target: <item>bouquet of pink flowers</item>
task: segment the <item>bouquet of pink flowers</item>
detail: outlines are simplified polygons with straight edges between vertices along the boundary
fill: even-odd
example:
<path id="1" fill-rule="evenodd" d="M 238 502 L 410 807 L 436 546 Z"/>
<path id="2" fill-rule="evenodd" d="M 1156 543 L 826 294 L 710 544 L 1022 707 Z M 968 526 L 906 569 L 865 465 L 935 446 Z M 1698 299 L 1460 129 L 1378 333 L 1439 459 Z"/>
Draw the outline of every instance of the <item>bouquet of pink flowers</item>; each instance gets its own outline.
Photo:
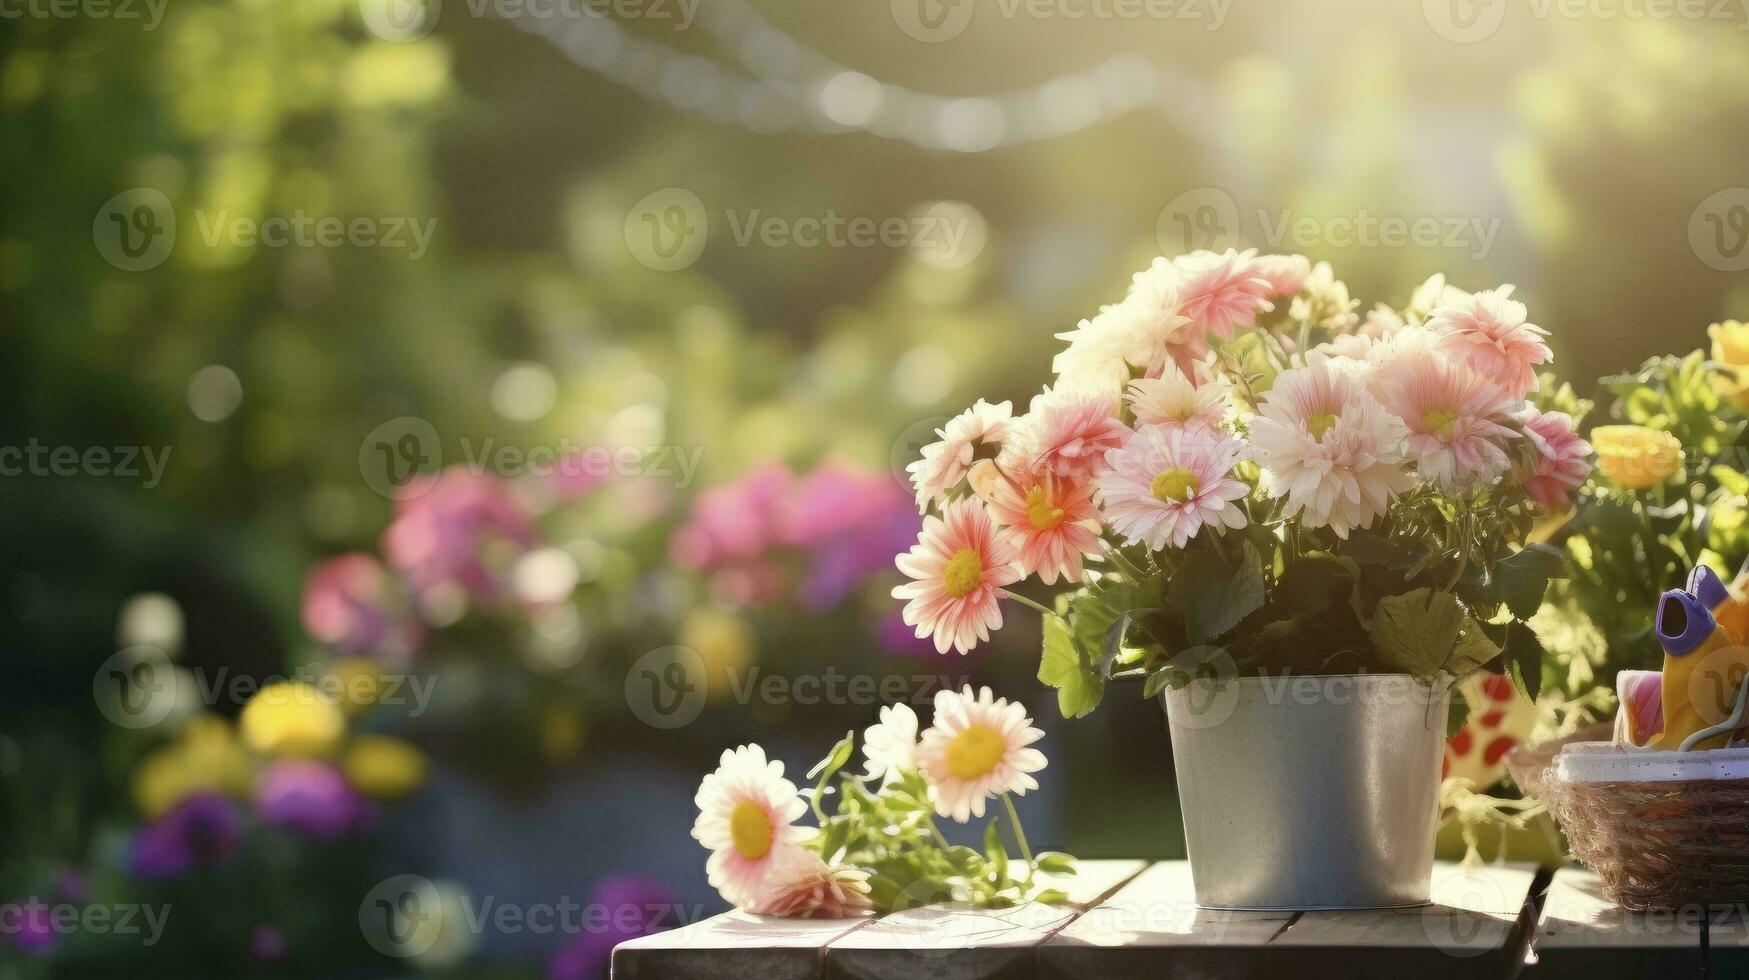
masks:
<path id="1" fill-rule="evenodd" d="M 1543 652 L 1527 621 L 1564 565 L 1559 551 L 1530 542 L 1534 526 L 1589 476 L 1591 448 L 1575 434 L 1572 419 L 1528 403 L 1553 352 L 1509 286 L 1469 294 L 1433 277 L 1400 309 L 1380 305 L 1363 314 L 1326 263 L 1230 251 L 1161 258 L 1136 275 L 1126 297 L 1064 334 L 1053 382 L 1017 417 L 1009 404 L 980 402 L 942 427 L 909 470 L 926 520 L 918 543 L 896 563 L 912 581 L 895 589 L 907 623 L 941 651 L 969 651 L 1003 623 L 1002 597 L 1035 607 L 1045 617 L 1041 680 L 1057 688 L 1065 717 L 1091 712 L 1111 677 L 1145 677 L 1148 697 L 1211 668 L 1242 673 L 1405 673 L 1426 679 L 1493 666 L 1535 695 Z M 1059 592 L 1048 602 L 1010 590 L 1030 575 Z"/>

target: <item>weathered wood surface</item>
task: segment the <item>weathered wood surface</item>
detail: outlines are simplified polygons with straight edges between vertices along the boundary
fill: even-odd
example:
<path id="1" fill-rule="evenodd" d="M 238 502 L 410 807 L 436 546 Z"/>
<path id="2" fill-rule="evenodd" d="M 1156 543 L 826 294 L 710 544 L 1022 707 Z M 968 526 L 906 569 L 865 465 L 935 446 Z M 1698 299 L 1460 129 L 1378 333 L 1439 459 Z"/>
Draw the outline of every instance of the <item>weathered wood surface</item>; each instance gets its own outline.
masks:
<path id="1" fill-rule="evenodd" d="M 1558 870 L 1548 889 L 1533 942 L 1527 980 L 1578 978 L 1585 980 L 1652 977 L 1749 977 L 1749 919 L 1742 905 L 1629 912 L 1604 897 L 1595 875 L 1575 867 Z"/>
<path id="2" fill-rule="evenodd" d="M 1214 912 L 1196 909 L 1186 862 L 1090 861 L 1064 885 L 1072 900 L 1068 906 L 1028 905 L 1002 911 L 933 906 L 863 920 L 830 922 L 776 920 L 732 912 L 685 928 L 624 944 L 614 952 L 614 976 L 620 980 L 935 980 L 1162 977 L 1321 975 L 1435 978 L 1448 976 L 1474 980 L 1510 976 L 1520 966 L 1532 915 L 1529 899 L 1535 873 L 1527 866 L 1491 867 L 1468 872 L 1443 864 L 1436 871 L 1433 906 L 1417 909 L 1359 912 L 1271 913 Z"/>

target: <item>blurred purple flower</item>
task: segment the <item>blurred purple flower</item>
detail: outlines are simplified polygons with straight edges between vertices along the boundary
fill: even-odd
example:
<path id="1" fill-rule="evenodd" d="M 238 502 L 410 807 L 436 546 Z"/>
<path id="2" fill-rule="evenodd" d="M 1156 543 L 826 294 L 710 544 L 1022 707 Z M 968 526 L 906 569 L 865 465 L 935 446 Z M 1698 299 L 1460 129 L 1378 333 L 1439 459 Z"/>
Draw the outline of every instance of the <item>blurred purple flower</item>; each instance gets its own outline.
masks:
<path id="1" fill-rule="evenodd" d="M 348 553 L 323 561 L 312 568 L 305 580 L 301 611 L 304 628 L 317 641 L 346 652 L 366 654 L 390 664 L 404 665 L 424 641 L 424 623 L 412 614 L 398 590 L 396 580 L 375 557 L 362 553 Z"/>
<path id="2" fill-rule="evenodd" d="M 661 881 L 648 877 L 625 875 L 603 879 L 590 893 L 589 914 L 584 916 L 585 931 L 547 961 L 548 980 L 607 980 L 612 949 L 622 942 L 674 928 L 678 925 L 677 896 Z"/>
<path id="3" fill-rule="evenodd" d="M 254 804 L 257 816 L 265 824 L 286 829 L 316 840 L 333 840 L 364 827 L 374 815 L 370 806 L 347 782 L 339 770 L 329 764 L 301 759 L 287 759 L 272 763 L 261 773 L 256 782 Z"/>
<path id="4" fill-rule="evenodd" d="M 0 919 L 12 924 L 7 931 L 13 944 L 27 955 L 34 957 L 45 955 L 57 944 L 59 937 L 53 923 L 52 917 L 55 905 L 42 902 L 33 897 L 27 900 L 0 905 Z"/>
<path id="5" fill-rule="evenodd" d="M 474 473 L 460 466 L 448 468 L 433 478 L 424 493 L 397 501 L 395 519 L 383 535 L 382 548 L 389 566 L 401 573 L 420 602 L 428 602 L 435 590 L 458 588 L 477 601 L 494 602 L 506 596 L 508 577 L 516 559 L 535 546 L 536 535 L 531 516 L 511 484 L 491 474 Z"/>
<path id="6" fill-rule="evenodd" d="M 197 868 L 215 867 L 224 863 L 236 850 L 241 838 L 241 817 L 235 804 L 219 793 L 201 793 L 185 799 L 156 820 L 141 827 L 132 840 L 129 857 L 129 867 L 135 876 L 152 879 L 174 878 Z"/>
<path id="7" fill-rule="evenodd" d="M 284 959 L 288 951 L 288 944 L 282 931 L 276 927 L 268 924 L 260 924 L 254 928 L 251 935 L 250 950 L 252 957 L 260 961 L 270 962 Z"/>

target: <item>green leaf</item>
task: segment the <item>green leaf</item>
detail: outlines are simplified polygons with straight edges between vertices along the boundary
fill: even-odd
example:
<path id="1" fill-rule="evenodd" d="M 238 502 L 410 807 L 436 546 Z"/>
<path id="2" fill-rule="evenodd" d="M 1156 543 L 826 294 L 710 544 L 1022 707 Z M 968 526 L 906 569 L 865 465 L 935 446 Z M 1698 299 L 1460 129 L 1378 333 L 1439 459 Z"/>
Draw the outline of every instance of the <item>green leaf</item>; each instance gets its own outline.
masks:
<path id="1" fill-rule="evenodd" d="M 1093 667 L 1081 646 L 1076 641 L 1068 622 L 1060 616 L 1043 616 L 1043 642 L 1038 680 L 1057 689 L 1059 710 L 1064 718 L 1079 718 L 1091 713 L 1099 704 L 1103 696 L 1105 680 Z"/>
<path id="2" fill-rule="evenodd" d="M 1280 604 L 1298 617 L 1310 618 L 1321 614 L 1337 603 L 1346 601 L 1352 593 L 1354 582 L 1359 576 L 1359 566 L 1353 558 L 1321 552 L 1309 552 L 1295 560 L 1292 566 L 1280 578 L 1277 591 Z"/>
<path id="3" fill-rule="evenodd" d="M 1192 645 L 1209 643 L 1227 634 L 1249 615 L 1263 606 L 1266 600 L 1261 558 L 1255 546 L 1247 540 L 1236 565 L 1227 564 L 1214 550 L 1192 553 L 1173 575 L 1168 590 L 1168 602 L 1185 620 L 1187 638 Z"/>
<path id="4" fill-rule="evenodd" d="M 1000 832 L 1000 817 L 989 822 L 984 835 L 984 843 L 987 866 L 994 871 L 995 883 L 998 890 L 1007 886 L 1009 878 L 1008 873 L 1009 860 Z"/>
<path id="5" fill-rule="evenodd" d="M 1550 579 L 1566 577 L 1565 556 L 1560 550 L 1545 544 L 1532 544 L 1494 565 L 1492 576 L 1486 581 L 1482 580 L 1480 572 L 1472 567 L 1464 579 L 1479 601 L 1492 605 L 1504 604 L 1519 620 L 1530 619 L 1540 609 Z"/>
<path id="6" fill-rule="evenodd" d="M 1173 671 L 1162 669 L 1149 674 L 1145 682 L 1143 694 L 1144 700 L 1151 700 L 1160 695 L 1173 681 Z"/>
<path id="7" fill-rule="evenodd" d="M 1451 698 L 1446 727 L 1446 738 L 1449 739 L 1455 736 L 1467 722 L 1471 711 L 1470 706 L 1461 691 L 1454 686 L 1451 692 Z"/>
<path id="8" fill-rule="evenodd" d="M 1544 649 L 1534 630 L 1522 623 L 1514 622 L 1510 626 L 1503 652 L 1508 675 L 1521 696 L 1534 703 L 1540 694 Z"/>
<path id="9" fill-rule="evenodd" d="M 1413 553 L 1380 535 L 1364 531 L 1355 531 L 1339 550 L 1360 563 L 1394 569 L 1408 568 L 1415 563 L 1416 557 Z"/>
<path id="10" fill-rule="evenodd" d="M 855 743 L 855 734 L 854 729 L 837 743 L 825 758 L 808 772 L 806 778 L 823 784 L 831 779 L 850 759 L 854 751 Z"/>
<path id="11" fill-rule="evenodd" d="M 1481 624 L 1473 618 L 1466 618 L 1462 629 L 1445 669 L 1454 675 L 1462 676 L 1478 668 L 1499 656 L 1502 650 L 1489 636 Z"/>
<path id="12" fill-rule="evenodd" d="M 1074 875 L 1077 871 L 1076 859 L 1072 855 L 1056 852 L 1039 852 L 1035 858 L 1035 866 L 1039 872 L 1061 875 Z"/>
<path id="13" fill-rule="evenodd" d="M 1045 889 L 1038 892 L 1034 897 L 1034 901 L 1043 904 L 1061 905 L 1069 903 L 1070 897 L 1067 893 L 1059 889 Z"/>
<path id="14" fill-rule="evenodd" d="M 1449 593 L 1420 588 L 1402 595 L 1388 596 L 1380 599 L 1368 632 L 1377 653 L 1386 664 L 1422 679 L 1431 679 L 1445 666 L 1456 644 L 1466 616 L 1455 597 Z"/>

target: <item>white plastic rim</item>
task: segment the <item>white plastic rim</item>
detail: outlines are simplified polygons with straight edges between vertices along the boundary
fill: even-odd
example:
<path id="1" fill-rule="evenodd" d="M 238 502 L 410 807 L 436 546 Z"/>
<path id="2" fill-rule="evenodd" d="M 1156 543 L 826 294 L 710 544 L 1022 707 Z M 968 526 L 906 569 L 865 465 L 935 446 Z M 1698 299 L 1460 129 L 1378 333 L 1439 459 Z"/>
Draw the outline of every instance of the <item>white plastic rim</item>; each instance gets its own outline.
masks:
<path id="1" fill-rule="evenodd" d="M 1579 783 L 1612 782 L 1657 782 L 1749 779 L 1749 748 L 1736 748 L 1690 751 L 1631 751 L 1607 742 L 1583 742 L 1566 745 L 1556 758 L 1556 778 Z"/>

